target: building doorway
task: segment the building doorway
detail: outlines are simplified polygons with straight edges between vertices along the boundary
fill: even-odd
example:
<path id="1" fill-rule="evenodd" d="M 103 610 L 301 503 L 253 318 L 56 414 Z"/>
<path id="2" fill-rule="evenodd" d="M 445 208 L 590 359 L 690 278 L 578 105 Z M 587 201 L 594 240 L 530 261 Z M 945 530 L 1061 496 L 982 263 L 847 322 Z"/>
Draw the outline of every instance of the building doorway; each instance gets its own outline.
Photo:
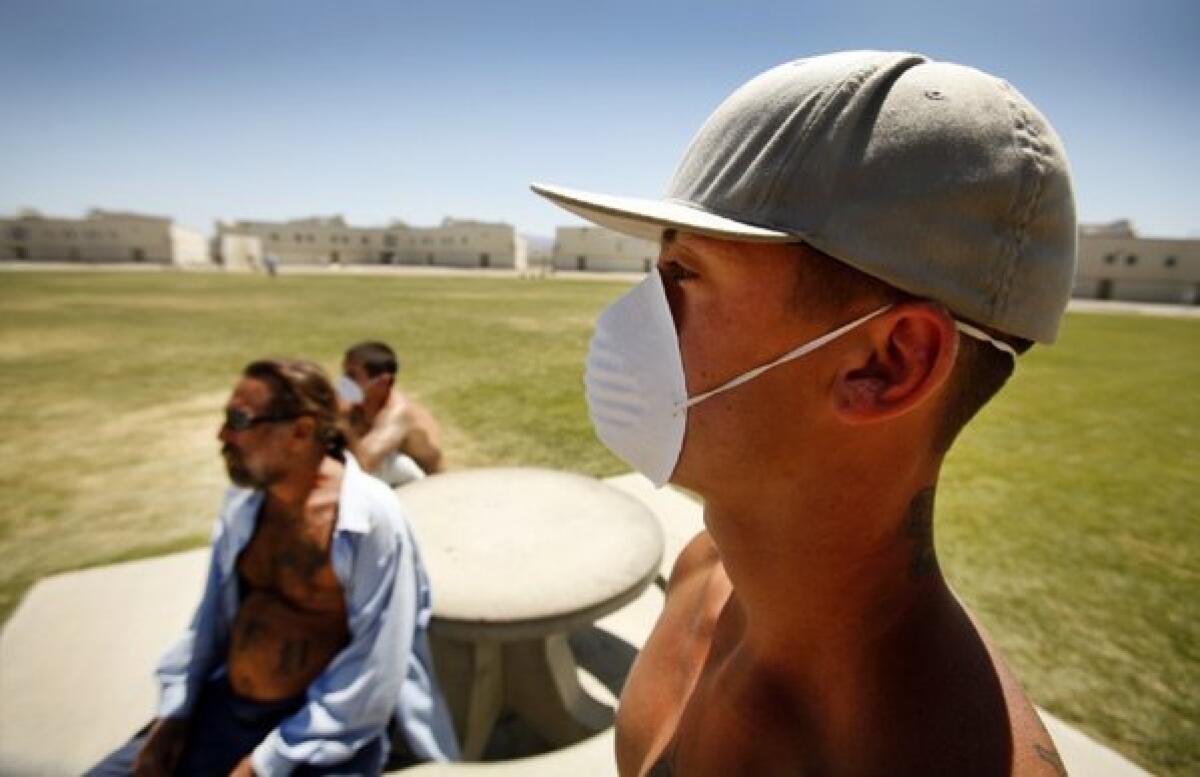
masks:
<path id="1" fill-rule="evenodd" d="M 1112 299 L 1113 285 L 1113 281 L 1110 279 L 1102 279 L 1099 283 L 1097 291 L 1097 299 L 1104 300 Z"/>
<path id="2" fill-rule="evenodd" d="M 134 262 L 145 262 L 145 253 L 143 249 L 139 248 L 133 248 L 132 251 L 132 258 Z"/>
<path id="3" fill-rule="evenodd" d="M 490 268 L 490 254 L 485 252 L 480 254 L 479 259 L 479 266 L 482 268 Z"/>

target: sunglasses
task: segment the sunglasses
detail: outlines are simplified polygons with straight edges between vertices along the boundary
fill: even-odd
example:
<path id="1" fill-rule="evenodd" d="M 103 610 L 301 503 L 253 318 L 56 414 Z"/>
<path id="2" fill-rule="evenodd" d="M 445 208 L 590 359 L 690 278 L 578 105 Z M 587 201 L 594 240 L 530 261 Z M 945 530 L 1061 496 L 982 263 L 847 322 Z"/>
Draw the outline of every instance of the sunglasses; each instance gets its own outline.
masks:
<path id="1" fill-rule="evenodd" d="M 224 427 L 234 431 L 244 431 L 263 423 L 275 423 L 293 420 L 301 416 L 296 414 L 286 415 L 274 415 L 254 416 L 247 412 L 235 409 L 226 409 L 224 415 Z"/>

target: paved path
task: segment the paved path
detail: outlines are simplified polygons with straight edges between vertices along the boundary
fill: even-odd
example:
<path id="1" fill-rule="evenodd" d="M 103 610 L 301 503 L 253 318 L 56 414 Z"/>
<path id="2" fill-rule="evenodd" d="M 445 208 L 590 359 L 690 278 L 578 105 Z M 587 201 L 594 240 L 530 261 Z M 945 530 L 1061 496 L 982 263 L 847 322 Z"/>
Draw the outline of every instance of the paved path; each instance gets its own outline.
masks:
<path id="1" fill-rule="evenodd" d="M 60 575 L 38 582 L 26 597 L 0 635 L 0 774 L 25 777 L 77 775 L 118 745 L 152 715 L 157 693 L 150 674 L 159 654 L 185 626 L 200 594 L 208 551 L 195 551 Z M 648 634 L 663 603 L 660 590 L 652 585 L 642 597 L 596 624 L 600 627 L 571 640 L 580 664 L 580 682 L 595 699 L 613 705 L 630 662 Z M 572 777 L 614 777 L 611 728 L 591 739 L 549 754 L 491 764 L 427 765 L 403 772 L 416 777 L 466 777 L 477 773 L 482 777 L 537 777 L 566 774 Z M 698 504 L 673 489 L 656 490 L 641 476 L 625 475 L 608 481 L 647 504 L 660 520 L 666 540 L 664 576 L 683 545 L 702 527 Z M 1044 718 L 1070 772 L 1076 775 L 1146 775 L 1123 757 L 1043 712 Z"/>

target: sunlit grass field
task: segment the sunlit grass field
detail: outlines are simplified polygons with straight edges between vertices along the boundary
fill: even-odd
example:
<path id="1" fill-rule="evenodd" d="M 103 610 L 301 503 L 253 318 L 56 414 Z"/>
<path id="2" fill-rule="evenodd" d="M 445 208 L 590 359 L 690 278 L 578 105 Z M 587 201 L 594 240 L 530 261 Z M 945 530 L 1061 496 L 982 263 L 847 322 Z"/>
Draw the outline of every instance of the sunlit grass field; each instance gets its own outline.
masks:
<path id="1" fill-rule="evenodd" d="M 431 406 L 445 427 L 450 466 L 539 465 L 607 476 L 624 470 L 592 437 L 581 392 L 582 361 L 594 315 L 625 287 L 620 283 L 478 277 L 257 276 L 148 272 L 144 273 L 4 273 L 0 281 L 0 618 L 6 618 L 33 581 L 54 572 L 205 544 L 224 479 L 214 441 L 220 408 L 240 366 L 263 354 L 305 356 L 336 370 L 341 350 L 356 339 L 379 338 L 395 344 L 402 356 L 401 385 Z M 983 619 L 1036 702 L 1158 774 L 1200 774 L 1200 401 L 1200 321 L 1115 315 L 1071 315 L 1057 346 L 1025 355 L 1014 381 L 963 435 L 948 463 L 938 494 L 938 546 L 954 586 Z"/>

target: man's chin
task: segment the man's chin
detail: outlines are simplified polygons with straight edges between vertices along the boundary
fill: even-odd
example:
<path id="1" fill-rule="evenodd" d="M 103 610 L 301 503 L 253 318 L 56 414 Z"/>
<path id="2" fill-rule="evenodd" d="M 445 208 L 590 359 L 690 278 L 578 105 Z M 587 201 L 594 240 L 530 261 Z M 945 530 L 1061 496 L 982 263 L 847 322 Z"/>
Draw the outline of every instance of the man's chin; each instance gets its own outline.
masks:
<path id="1" fill-rule="evenodd" d="M 227 473 L 230 480 L 235 486 L 246 488 L 257 488 L 261 485 L 255 477 L 248 472 L 242 469 L 231 467 L 227 465 Z"/>

